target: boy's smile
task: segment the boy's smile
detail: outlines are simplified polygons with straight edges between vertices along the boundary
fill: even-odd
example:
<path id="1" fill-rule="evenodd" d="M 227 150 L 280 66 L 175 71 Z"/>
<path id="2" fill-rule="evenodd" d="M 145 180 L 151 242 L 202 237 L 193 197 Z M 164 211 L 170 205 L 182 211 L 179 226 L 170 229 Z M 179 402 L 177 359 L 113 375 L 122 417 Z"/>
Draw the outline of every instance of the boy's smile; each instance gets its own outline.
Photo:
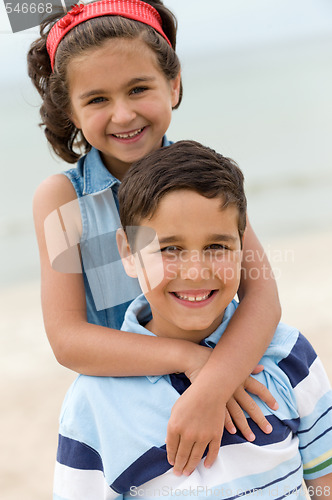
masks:
<path id="1" fill-rule="evenodd" d="M 165 195 L 153 216 L 141 221 L 141 231 L 148 227 L 156 232 L 157 238 L 152 243 L 141 250 L 139 260 L 136 254 L 136 269 L 142 288 L 151 307 L 153 319 L 145 326 L 156 335 L 178 338 L 199 342 L 214 331 L 222 321 L 224 310 L 237 293 L 240 278 L 241 264 L 241 243 L 238 231 L 238 211 L 233 205 L 221 210 L 222 200 L 218 198 L 209 199 L 191 190 L 177 190 Z M 137 238 L 138 248 L 145 245 L 140 245 L 140 229 Z"/>
<path id="2" fill-rule="evenodd" d="M 171 120 L 172 108 L 178 103 L 180 76 L 174 80 L 168 81 L 159 67 L 155 53 L 142 41 L 138 38 L 133 40 L 124 39 L 120 40 L 110 39 L 101 46 L 71 60 L 68 65 L 68 75 L 71 103 L 71 119 L 77 128 L 81 129 L 87 141 L 101 152 L 103 160 L 111 173 L 121 180 L 131 164 L 161 146 L 163 137 Z"/>

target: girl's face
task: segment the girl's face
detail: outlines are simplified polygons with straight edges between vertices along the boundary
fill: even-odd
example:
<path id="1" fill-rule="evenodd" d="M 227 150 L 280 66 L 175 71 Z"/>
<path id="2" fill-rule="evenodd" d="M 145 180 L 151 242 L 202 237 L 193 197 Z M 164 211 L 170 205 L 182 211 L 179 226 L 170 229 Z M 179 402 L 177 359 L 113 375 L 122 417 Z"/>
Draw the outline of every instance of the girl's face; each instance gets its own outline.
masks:
<path id="1" fill-rule="evenodd" d="M 180 84 L 180 74 L 176 79 L 168 81 L 159 67 L 155 53 L 141 39 L 110 39 L 99 48 L 91 49 L 81 56 L 75 58 L 69 62 L 67 71 L 71 104 L 71 118 L 76 127 L 82 131 L 87 141 L 101 152 L 105 164 L 111 173 L 121 180 L 131 164 L 161 146 L 163 136 L 167 130 L 171 120 L 172 108 L 178 103 Z"/>

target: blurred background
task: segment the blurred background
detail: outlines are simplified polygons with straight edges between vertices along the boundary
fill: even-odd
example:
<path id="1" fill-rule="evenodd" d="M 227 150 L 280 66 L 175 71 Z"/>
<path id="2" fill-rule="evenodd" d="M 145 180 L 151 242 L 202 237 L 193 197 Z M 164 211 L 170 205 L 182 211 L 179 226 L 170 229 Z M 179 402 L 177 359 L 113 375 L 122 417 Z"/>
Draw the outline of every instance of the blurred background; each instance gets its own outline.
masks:
<path id="1" fill-rule="evenodd" d="M 332 92 L 332 4 L 329 0 L 176 0 L 164 0 L 176 15 L 179 23 L 178 48 L 183 70 L 184 98 L 179 110 L 175 111 L 168 136 L 172 140 L 195 139 L 236 160 L 245 173 L 250 219 L 270 258 L 278 281 L 284 320 L 300 328 L 310 339 L 323 359 L 331 379 L 332 339 L 332 317 L 330 310 L 332 295 Z M 34 190 L 43 179 L 69 167 L 51 154 L 39 126 L 39 99 L 26 74 L 26 55 L 29 45 L 38 35 L 37 27 L 12 35 L 3 2 L 0 5 L 0 126 L 2 187 L 0 201 L 0 367 L 4 381 L 0 394 L 3 405 L 0 417 L 4 434 L 0 460 L 2 474 L 0 480 L 1 497 L 10 500 L 20 498 L 37 500 L 51 498 L 53 468 L 56 448 L 58 414 L 65 391 L 74 375 L 57 364 L 49 347 L 43 328 L 40 306 L 38 249 L 35 241 L 31 207 Z"/>

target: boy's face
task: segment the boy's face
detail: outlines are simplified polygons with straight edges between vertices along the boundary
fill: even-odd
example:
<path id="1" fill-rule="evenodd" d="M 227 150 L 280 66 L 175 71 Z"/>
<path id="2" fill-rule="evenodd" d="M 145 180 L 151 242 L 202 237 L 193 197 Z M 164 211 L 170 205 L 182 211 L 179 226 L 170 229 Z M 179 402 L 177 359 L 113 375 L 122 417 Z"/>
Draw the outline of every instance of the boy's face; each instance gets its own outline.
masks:
<path id="1" fill-rule="evenodd" d="M 222 321 L 224 310 L 234 297 L 239 286 L 241 267 L 241 244 L 238 228 L 238 209 L 232 205 L 225 209 L 221 209 L 221 198 L 208 199 L 193 191 L 185 190 L 178 190 L 165 195 L 152 218 L 143 219 L 136 240 L 136 248 L 143 248 L 139 257 L 136 251 L 135 259 L 136 273 L 146 297 L 150 304 L 153 318 L 146 326 L 150 331 L 159 336 L 178 338 L 199 342 L 214 331 Z M 147 233 L 156 232 L 156 237 L 152 243 L 146 246 L 143 240 Z"/>

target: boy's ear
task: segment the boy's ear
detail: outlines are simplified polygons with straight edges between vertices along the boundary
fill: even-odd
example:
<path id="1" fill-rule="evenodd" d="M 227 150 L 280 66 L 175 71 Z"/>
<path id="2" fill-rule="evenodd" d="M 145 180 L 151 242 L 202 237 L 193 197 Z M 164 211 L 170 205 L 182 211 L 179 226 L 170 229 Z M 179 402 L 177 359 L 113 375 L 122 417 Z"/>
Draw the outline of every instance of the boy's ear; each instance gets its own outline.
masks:
<path id="1" fill-rule="evenodd" d="M 128 276 L 133 278 L 137 278 L 137 274 L 134 255 L 132 254 L 131 250 L 125 231 L 121 228 L 119 228 L 116 233 L 116 239 L 119 253 L 125 270 Z"/>

